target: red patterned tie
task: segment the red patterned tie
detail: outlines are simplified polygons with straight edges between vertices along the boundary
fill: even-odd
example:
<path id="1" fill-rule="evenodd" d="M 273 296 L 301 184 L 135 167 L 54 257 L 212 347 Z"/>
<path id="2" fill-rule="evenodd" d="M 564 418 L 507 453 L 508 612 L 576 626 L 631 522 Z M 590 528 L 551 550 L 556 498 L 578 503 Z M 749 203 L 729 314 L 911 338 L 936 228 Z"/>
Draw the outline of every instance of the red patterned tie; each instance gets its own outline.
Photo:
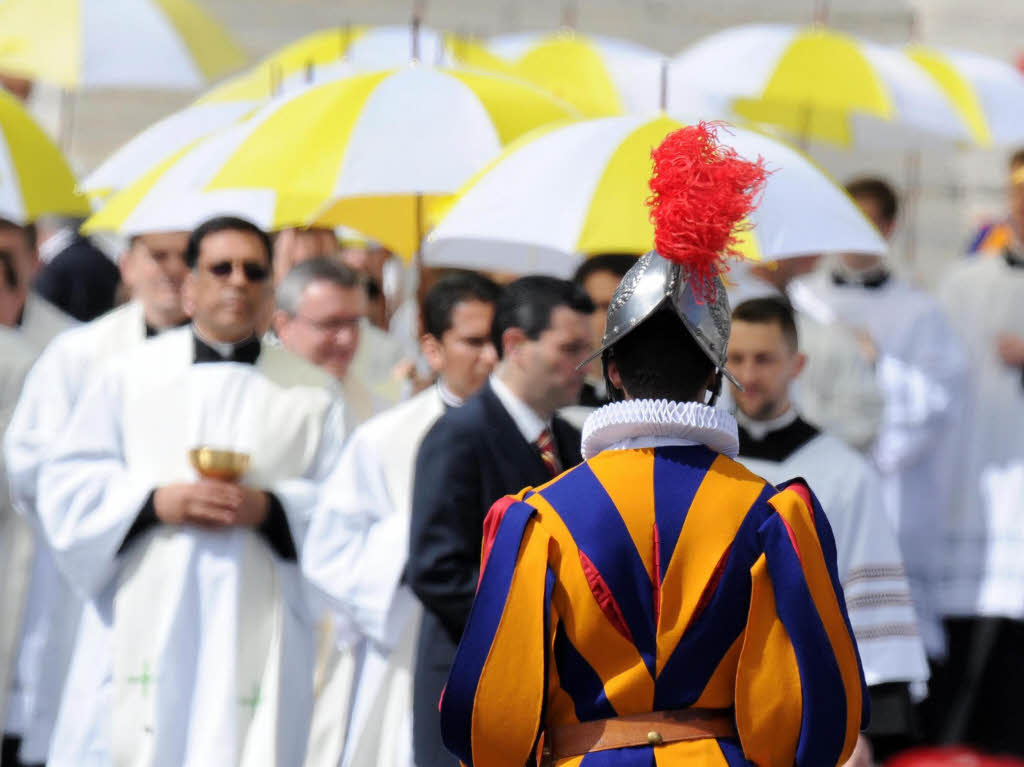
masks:
<path id="1" fill-rule="evenodd" d="M 557 476 L 561 471 L 560 464 L 555 449 L 554 443 L 550 429 L 545 428 L 538 437 L 535 443 L 538 449 L 540 456 L 552 477 Z"/>

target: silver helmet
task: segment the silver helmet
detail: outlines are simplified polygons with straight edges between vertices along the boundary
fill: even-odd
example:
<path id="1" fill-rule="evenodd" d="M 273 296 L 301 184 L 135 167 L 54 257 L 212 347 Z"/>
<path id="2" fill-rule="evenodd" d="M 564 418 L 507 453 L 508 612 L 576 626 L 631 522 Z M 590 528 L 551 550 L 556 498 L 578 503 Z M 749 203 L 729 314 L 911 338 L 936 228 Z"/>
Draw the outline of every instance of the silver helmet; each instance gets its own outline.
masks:
<path id="1" fill-rule="evenodd" d="M 663 307 L 670 307 L 680 319 L 699 347 L 714 365 L 717 372 L 724 374 L 733 384 L 742 389 L 738 382 L 725 365 L 731 322 L 731 312 L 725 288 L 720 277 L 714 276 L 714 299 L 699 300 L 683 267 L 661 256 L 653 250 L 642 257 L 625 275 L 614 293 L 608 309 L 606 329 L 600 347 L 584 364 L 605 352 Z"/>

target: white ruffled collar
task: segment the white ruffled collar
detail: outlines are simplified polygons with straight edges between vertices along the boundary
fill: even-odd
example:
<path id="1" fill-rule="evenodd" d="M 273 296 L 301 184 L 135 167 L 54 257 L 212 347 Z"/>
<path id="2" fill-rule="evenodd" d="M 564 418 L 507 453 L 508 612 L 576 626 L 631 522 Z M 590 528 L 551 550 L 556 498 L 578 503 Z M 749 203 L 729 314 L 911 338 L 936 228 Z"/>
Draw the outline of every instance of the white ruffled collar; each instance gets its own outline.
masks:
<path id="1" fill-rule="evenodd" d="M 726 411 L 695 402 L 677 402 L 661 399 L 657 400 L 629 400 L 610 403 L 591 413 L 584 423 L 582 442 L 583 459 L 589 459 L 604 450 L 650 447 L 668 444 L 702 444 L 714 451 L 735 459 L 739 448 L 736 418 Z"/>

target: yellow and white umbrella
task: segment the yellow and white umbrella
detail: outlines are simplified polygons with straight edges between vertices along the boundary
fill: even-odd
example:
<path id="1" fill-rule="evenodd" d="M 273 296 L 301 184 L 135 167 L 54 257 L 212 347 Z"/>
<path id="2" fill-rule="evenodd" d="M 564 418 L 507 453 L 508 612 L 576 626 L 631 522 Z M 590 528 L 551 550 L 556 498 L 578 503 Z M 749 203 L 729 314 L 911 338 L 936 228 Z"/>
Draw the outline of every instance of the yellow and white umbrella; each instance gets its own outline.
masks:
<path id="1" fill-rule="evenodd" d="M 627 41 L 609 37 L 587 37 L 568 31 L 551 34 L 521 34 L 493 37 L 482 46 L 454 39 L 450 44 L 451 56 L 465 65 L 505 72 L 533 82 L 576 107 L 587 118 L 631 113 L 649 113 L 662 107 L 662 69 L 666 58 L 655 50 Z"/>
<path id="2" fill-rule="evenodd" d="M 670 66 L 668 100 L 669 111 L 685 108 L 691 97 L 713 105 L 716 112 L 752 122 L 774 125 L 794 137 L 842 146 L 913 148 L 929 138 L 945 141 L 967 140 L 967 131 L 947 98 L 929 77 L 898 51 L 822 27 L 802 27 L 778 24 L 758 24 L 730 28 L 702 39 L 676 57 Z"/>
<path id="3" fill-rule="evenodd" d="M 195 208 L 203 210 L 213 193 L 250 203 L 257 192 L 259 201 L 250 216 L 269 229 L 315 223 L 324 226 L 348 225 L 408 258 L 418 247 L 423 231 L 424 209 L 458 190 L 463 183 L 498 154 L 504 144 L 543 124 L 576 116 L 573 110 L 534 86 L 492 74 L 411 66 L 403 69 L 364 74 L 316 85 L 271 101 L 250 118 L 169 161 L 112 198 L 91 223 L 91 227 L 124 231 L 144 214 L 149 227 L 185 199 L 207 201 Z M 265 192 L 273 204 L 267 213 Z"/>
<path id="4" fill-rule="evenodd" d="M 197 89 L 243 65 L 244 55 L 212 17 L 191 0 L 1 0 L 0 5 L 0 70 L 52 83 L 68 90 L 110 87 L 177 89 Z"/>
<path id="5" fill-rule="evenodd" d="M 446 53 L 446 40 L 442 33 L 426 27 L 349 25 L 324 29 L 301 38 L 273 52 L 249 70 L 228 80 L 204 96 L 200 101 L 264 101 L 294 90 L 298 87 L 337 78 L 340 74 L 396 68 L 411 62 L 416 52 L 419 60 L 429 65 L 452 63 Z"/>
<path id="6" fill-rule="evenodd" d="M 653 229 L 645 201 L 650 197 L 651 151 L 670 133 L 684 124 L 662 115 L 653 117 L 631 116 L 597 119 L 536 132 L 516 143 L 463 190 L 452 207 L 424 242 L 424 263 L 430 265 L 568 276 L 585 256 L 608 252 L 643 253 L 653 248 Z M 753 229 L 742 234 L 744 253 L 752 259 L 772 260 L 787 256 L 842 250 L 885 254 L 885 242 L 846 194 L 803 156 L 781 143 L 756 132 L 734 129 L 721 132 L 720 141 L 748 159 L 763 157 L 770 173 L 761 200 L 751 219 Z"/>
<path id="7" fill-rule="evenodd" d="M 215 101 L 193 104 L 160 120 L 137 135 L 117 150 L 94 170 L 80 185 L 81 189 L 92 196 L 102 198 L 131 184 L 170 157 L 198 141 L 236 123 L 253 112 L 260 106 L 260 102 L 234 101 L 220 102 Z"/>
<path id="8" fill-rule="evenodd" d="M 0 217 L 22 225 L 46 214 L 78 216 L 88 215 L 90 209 L 86 198 L 76 192 L 74 177 L 65 159 L 55 144 L 14 97 L 0 90 Z"/>
<path id="9" fill-rule="evenodd" d="M 1024 143 L 1024 75 L 1018 69 L 1003 61 L 977 53 L 946 48 L 915 45 L 905 48 L 906 54 L 932 78 L 952 102 L 969 130 L 972 139 L 979 147 L 1008 146 Z"/>

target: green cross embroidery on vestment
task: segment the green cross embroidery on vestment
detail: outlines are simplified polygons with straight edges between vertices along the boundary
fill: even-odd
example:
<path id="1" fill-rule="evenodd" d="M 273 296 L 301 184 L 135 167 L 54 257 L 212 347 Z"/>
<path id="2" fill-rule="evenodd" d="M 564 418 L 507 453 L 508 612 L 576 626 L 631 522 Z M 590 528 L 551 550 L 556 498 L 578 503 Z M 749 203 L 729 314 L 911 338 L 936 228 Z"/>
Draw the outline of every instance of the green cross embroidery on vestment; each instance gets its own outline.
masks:
<path id="1" fill-rule="evenodd" d="M 143 661 L 142 672 L 136 676 L 129 676 L 126 681 L 130 684 L 139 684 L 143 697 L 148 697 L 149 689 L 151 683 L 155 682 L 156 678 L 151 673 L 148 661 Z"/>
<path id="2" fill-rule="evenodd" d="M 238 700 L 239 705 L 250 708 L 251 713 L 253 714 L 261 701 L 260 692 L 260 686 L 258 683 L 254 685 L 252 694 L 249 698 L 243 697 Z"/>

